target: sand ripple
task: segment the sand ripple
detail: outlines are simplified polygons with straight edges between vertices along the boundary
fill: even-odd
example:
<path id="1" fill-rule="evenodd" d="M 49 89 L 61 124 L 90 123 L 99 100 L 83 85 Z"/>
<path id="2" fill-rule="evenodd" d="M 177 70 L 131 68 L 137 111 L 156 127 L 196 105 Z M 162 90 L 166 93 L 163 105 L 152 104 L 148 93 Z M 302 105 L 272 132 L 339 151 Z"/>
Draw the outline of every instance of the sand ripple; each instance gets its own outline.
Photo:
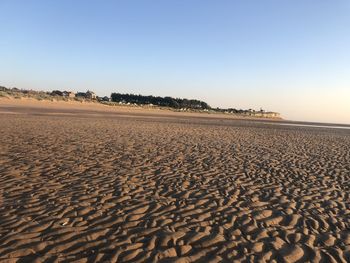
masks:
<path id="1" fill-rule="evenodd" d="M 321 262 L 350 262 L 350 136 L 349 131 L 266 126 L 248 122 L 211 120 L 183 120 L 160 118 L 138 118 L 59 116 L 1 114 L 0 119 L 0 261 L 73 262 L 79 260 L 83 262 L 215 262 L 230 261 Z"/>

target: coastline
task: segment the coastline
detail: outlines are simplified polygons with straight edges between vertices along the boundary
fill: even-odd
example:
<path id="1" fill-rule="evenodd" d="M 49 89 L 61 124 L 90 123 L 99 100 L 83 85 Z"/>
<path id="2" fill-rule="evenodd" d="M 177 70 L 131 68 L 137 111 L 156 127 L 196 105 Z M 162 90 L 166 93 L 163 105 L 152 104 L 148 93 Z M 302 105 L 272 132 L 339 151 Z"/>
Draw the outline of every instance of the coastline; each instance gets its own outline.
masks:
<path id="1" fill-rule="evenodd" d="M 207 118 L 229 119 L 244 120 L 257 120 L 280 121 L 284 119 L 280 118 L 253 117 L 244 115 L 213 112 L 197 111 L 181 111 L 171 108 L 150 106 L 126 105 L 121 104 L 111 105 L 92 101 L 58 100 L 40 100 L 33 98 L 22 98 L 4 97 L 0 97 L 0 109 L 7 108 L 7 112 L 9 112 L 11 108 L 27 108 L 36 109 L 45 108 L 53 110 L 75 110 L 95 112 L 118 113 L 145 114 L 150 114 L 168 116 L 200 117 Z"/>

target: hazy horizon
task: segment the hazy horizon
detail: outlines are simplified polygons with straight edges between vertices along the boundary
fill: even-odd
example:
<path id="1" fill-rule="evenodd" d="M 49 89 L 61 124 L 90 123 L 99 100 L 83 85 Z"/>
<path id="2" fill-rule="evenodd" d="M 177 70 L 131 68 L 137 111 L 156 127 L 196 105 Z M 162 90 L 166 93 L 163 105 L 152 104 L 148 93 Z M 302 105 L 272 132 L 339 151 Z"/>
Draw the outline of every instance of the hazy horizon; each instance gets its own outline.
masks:
<path id="1" fill-rule="evenodd" d="M 101 95 L 108 95 L 112 92 L 133 93 L 148 95 L 202 99 L 214 107 L 253 108 L 280 112 L 285 119 L 321 122 L 350 124 L 350 30 L 350 1 L 272 1 L 256 1 L 137 1 L 129 2 L 107 1 L 59 1 L 55 2 L 39 1 L 1 1 L 0 33 L 3 37 L 0 50 L 0 85 L 29 89 L 44 90 L 62 89 L 78 91 L 92 90 Z"/>

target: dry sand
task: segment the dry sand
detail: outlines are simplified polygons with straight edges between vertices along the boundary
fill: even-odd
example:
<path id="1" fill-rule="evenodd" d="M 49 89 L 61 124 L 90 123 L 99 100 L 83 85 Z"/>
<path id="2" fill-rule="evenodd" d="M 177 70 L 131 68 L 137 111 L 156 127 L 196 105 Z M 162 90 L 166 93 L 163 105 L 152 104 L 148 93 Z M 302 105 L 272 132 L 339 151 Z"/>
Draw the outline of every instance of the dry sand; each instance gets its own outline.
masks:
<path id="1" fill-rule="evenodd" d="M 91 106 L 47 105 L 43 103 L 0 100 L 0 262 L 115 262 L 230 262 L 234 261 L 301 262 L 350 262 L 350 130 L 282 126 L 249 121 L 171 114 L 115 109 L 104 110 Z"/>

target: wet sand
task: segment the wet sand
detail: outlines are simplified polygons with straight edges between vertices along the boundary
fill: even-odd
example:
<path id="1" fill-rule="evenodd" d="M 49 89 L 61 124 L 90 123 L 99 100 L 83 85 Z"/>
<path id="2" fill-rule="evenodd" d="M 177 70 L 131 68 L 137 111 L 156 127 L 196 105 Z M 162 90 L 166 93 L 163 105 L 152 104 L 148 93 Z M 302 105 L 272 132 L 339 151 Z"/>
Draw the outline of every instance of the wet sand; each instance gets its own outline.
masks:
<path id="1" fill-rule="evenodd" d="M 350 262 L 350 130 L 279 125 L 250 120 L 240 120 L 224 117 L 142 110 L 97 108 L 93 106 L 60 106 L 39 103 L 5 102 L 1 100 L 0 108 L 0 262 L 115 262 L 230 262 L 234 261 L 289 262 Z"/>

